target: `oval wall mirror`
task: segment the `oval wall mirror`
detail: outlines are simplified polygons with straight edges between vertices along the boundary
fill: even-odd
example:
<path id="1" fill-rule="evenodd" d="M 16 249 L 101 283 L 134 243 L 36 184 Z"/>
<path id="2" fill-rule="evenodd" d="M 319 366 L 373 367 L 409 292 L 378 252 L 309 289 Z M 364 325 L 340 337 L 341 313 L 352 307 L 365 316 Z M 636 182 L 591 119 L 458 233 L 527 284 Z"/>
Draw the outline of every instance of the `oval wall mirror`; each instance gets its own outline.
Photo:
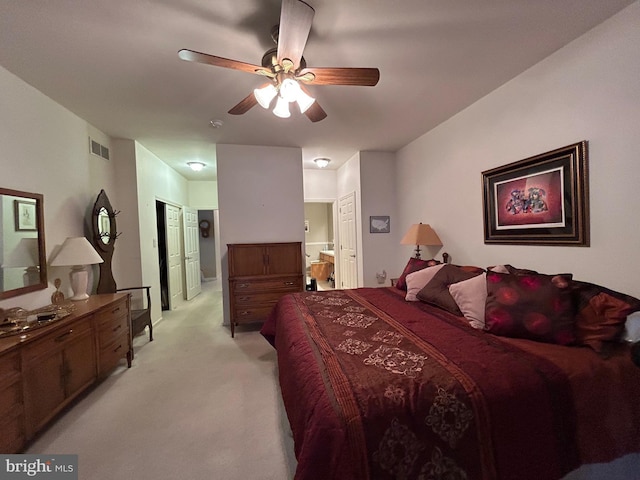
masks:
<path id="1" fill-rule="evenodd" d="M 100 273 L 97 289 L 97 293 L 112 293 L 116 291 L 116 285 L 112 270 L 112 260 L 114 249 L 114 245 L 117 237 L 116 224 L 116 214 L 112 207 L 105 191 L 101 190 L 93 207 L 91 224 L 93 232 L 92 243 L 104 261 L 99 265 Z"/>
<path id="2" fill-rule="evenodd" d="M 47 272 L 43 212 L 43 196 L 39 194 L 0 188 L 0 300 L 47 288 Z"/>

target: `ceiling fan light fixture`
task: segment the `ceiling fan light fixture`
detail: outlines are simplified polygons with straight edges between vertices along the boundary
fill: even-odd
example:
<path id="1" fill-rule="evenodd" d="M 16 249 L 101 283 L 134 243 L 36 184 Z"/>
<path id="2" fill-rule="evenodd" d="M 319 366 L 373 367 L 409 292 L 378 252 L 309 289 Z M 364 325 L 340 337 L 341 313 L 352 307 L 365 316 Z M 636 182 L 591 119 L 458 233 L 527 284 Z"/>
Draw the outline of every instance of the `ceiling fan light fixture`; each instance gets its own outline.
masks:
<path id="1" fill-rule="evenodd" d="M 330 162 L 330 159 L 326 158 L 317 158 L 313 160 L 319 168 L 323 168 L 327 167 Z"/>
<path id="2" fill-rule="evenodd" d="M 273 99 L 277 94 L 278 92 L 276 88 L 273 84 L 269 84 L 262 88 L 254 89 L 254 95 L 257 101 L 263 108 L 268 109 Z"/>
<path id="3" fill-rule="evenodd" d="M 297 99 L 301 91 L 301 89 L 297 81 L 290 78 L 285 78 L 280 85 L 280 96 L 285 100 L 290 103 L 295 102 Z"/>
<path id="4" fill-rule="evenodd" d="M 187 162 L 187 164 L 193 171 L 198 172 L 202 170 L 205 166 L 205 164 L 201 162 Z"/>
<path id="5" fill-rule="evenodd" d="M 297 96 L 296 100 L 299 106 L 301 113 L 305 113 L 313 104 L 315 102 L 315 98 L 312 97 L 307 94 L 301 89 L 300 89 Z"/>
<path id="6" fill-rule="evenodd" d="M 280 96 L 278 96 L 277 102 L 275 107 L 273 110 L 273 114 L 281 118 L 290 118 L 290 113 L 288 105 L 289 102 Z"/>

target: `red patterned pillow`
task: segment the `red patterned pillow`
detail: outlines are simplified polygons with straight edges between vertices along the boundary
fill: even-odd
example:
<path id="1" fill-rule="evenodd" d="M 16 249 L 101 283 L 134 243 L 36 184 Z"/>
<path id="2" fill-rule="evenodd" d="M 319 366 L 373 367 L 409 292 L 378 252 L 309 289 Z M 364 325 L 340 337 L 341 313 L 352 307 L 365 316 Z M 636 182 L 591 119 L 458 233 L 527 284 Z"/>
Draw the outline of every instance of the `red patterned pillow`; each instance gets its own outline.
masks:
<path id="1" fill-rule="evenodd" d="M 442 263 L 434 259 L 426 260 L 418 259 L 412 256 L 409 260 L 402 273 L 396 282 L 396 288 L 406 291 L 407 289 L 406 280 L 406 276 L 409 274 L 425 268 L 429 266 L 433 266 Z"/>
<path id="2" fill-rule="evenodd" d="M 485 318 L 486 330 L 497 335 L 528 339 L 542 342 L 569 345 L 575 342 L 574 323 L 574 310 L 571 293 L 571 275 L 561 275 L 523 274 L 515 275 L 487 271 L 487 297 L 485 309 Z"/>
<path id="3" fill-rule="evenodd" d="M 597 352 L 606 355 L 606 351 L 612 342 L 619 341 L 623 333 L 627 316 L 636 311 L 640 311 L 640 300 L 636 298 L 614 291 L 598 285 L 585 282 L 573 281 L 572 288 L 576 311 L 575 319 L 577 344 L 589 346 Z"/>

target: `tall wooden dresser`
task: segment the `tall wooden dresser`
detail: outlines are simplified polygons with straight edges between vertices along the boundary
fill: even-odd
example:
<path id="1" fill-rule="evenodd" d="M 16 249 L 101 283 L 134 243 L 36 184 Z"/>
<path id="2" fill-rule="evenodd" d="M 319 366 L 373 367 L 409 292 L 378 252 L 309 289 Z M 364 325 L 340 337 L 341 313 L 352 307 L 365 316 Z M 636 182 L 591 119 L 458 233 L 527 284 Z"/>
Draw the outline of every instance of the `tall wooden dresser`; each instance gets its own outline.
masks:
<path id="1" fill-rule="evenodd" d="M 281 296 L 288 293 L 304 291 L 304 278 L 301 249 L 301 242 L 281 243 L 228 244 L 228 257 L 231 333 L 233 338 L 235 331 L 235 326 L 240 324 L 264 321 Z"/>

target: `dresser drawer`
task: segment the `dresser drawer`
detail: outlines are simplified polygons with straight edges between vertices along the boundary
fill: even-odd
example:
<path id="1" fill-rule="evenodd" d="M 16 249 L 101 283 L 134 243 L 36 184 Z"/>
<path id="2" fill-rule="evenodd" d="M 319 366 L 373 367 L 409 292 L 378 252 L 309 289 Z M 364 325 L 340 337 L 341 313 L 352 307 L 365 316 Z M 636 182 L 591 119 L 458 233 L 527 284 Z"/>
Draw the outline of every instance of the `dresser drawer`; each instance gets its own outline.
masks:
<path id="1" fill-rule="evenodd" d="M 125 331 L 116 337 L 109 343 L 103 346 L 101 346 L 99 354 L 99 370 L 102 374 L 107 373 L 110 371 L 119 363 L 120 359 L 126 356 L 129 349 L 129 341 L 128 332 Z"/>
<path id="2" fill-rule="evenodd" d="M 112 324 L 110 323 L 115 322 L 120 318 L 128 316 L 128 312 L 126 304 L 126 300 L 122 300 L 117 303 L 109 308 L 103 310 L 96 314 L 95 319 L 96 324 L 100 330 L 104 325 Z"/>
<path id="3" fill-rule="evenodd" d="M 236 280 L 231 282 L 233 291 L 237 295 L 243 295 L 247 293 L 290 292 L 302 291 L 302 280 L 301 276 L 292 276 L 290 277 L 281 277 L 277 279 L 259 280 Z"/>
<path id="4" fill-rule="evenodd" d="M 234 321 L 239 324 L 245 323 L 249 323 L 259 321 L 264 321 L 271 311 L 275 303 L 272 305 L 268 305 L 254 306 L 243 308 L 236 308 Z"/>
<path id="5" fill-rule="evenodd" d="M 47 356 L 53 351 L 64 348 L 67 344 L 79 337 L 91 333 L 91 326 L 90 319 L 86 318 L 52 332 L 43 339 L 26 346 L 23 350 L 23 361 L 27 364 L 37 361 L 39 357 L 43 357 Z"/>
<path id="6" fill-rule="evenodd" d="M 98 327 L 99 348 L 105 347 L 114 341 L 118 337 L 128 333 L 129 325 L 129 319 L 125 311 L 125 314 L 118 317 L 109 318 L 104 320 Z"/>
<path id="7" fill-rule="evenodd" d="M 288 292 L 250 293 L 252 292 L 239 292 L 233 297 L 234 304 L 238 308 L 242 308 L 242 306 L 271 305 L 275 305 L 280 298 Z"/>

